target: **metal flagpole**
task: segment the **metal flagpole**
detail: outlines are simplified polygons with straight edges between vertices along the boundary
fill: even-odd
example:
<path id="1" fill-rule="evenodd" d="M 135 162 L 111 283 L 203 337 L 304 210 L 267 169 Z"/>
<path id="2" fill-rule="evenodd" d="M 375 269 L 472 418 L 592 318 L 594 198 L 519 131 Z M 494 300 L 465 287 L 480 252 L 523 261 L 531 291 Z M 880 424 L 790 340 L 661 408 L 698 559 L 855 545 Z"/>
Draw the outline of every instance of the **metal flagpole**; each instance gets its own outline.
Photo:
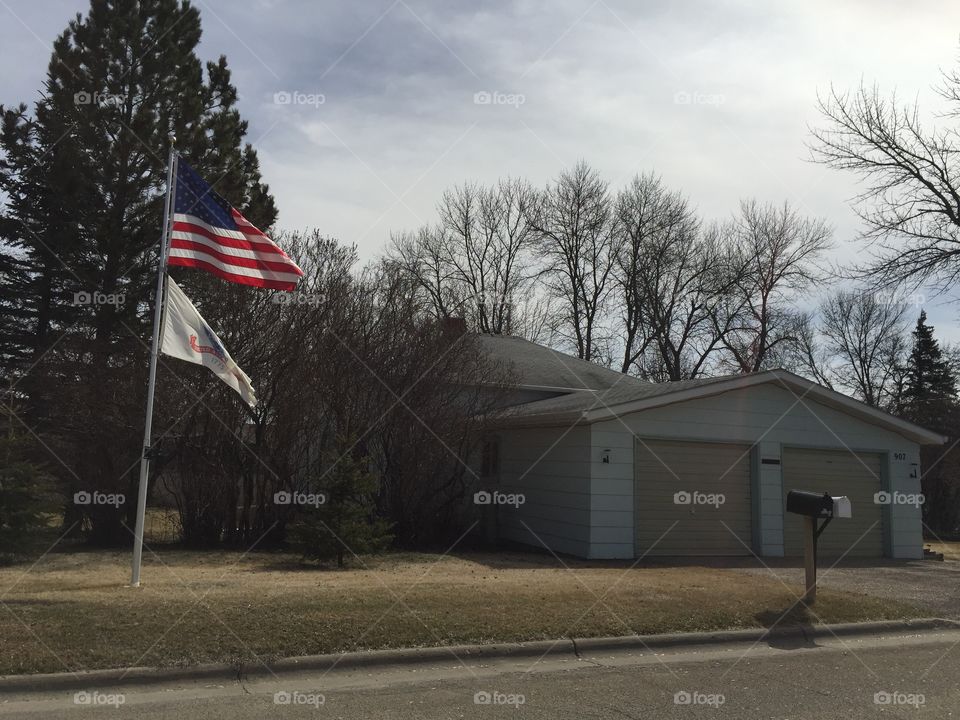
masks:
<path id="1" fill-rule="evenodd" d="M 158 273 L 153 323 L 143 447 L 140 469 L 138 499 L 134 546 L 130 587 L 139 587 L 145 517 L 151 450 L 152 422 L 163 303 L 166 271 L 166 264 L 175 195 L 176 173 L 175 169 L 177 160 L 175 148 L 176 137 L 170 133 L 169 138 L 170 143 L 167 170 L 167 192 L 165 200 L 162 237 L 160 245 Z"/>

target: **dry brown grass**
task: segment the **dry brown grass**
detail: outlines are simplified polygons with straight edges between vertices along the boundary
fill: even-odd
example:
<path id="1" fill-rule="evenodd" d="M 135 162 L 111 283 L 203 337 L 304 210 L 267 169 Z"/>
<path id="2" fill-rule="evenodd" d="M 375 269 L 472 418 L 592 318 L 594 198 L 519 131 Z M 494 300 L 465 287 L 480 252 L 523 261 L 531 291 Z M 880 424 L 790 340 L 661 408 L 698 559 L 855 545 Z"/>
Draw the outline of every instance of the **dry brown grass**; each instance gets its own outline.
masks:
<path id="1" fill-rule="evenodd" d="M 943 553 L 945 559 L 960 561 L 960 542 L 955 541 L 951 542 L 926 542 L 925 545 L 935 552 Z"/>
<path id="2" fill-rule="evenodd" d="M 518 553 L 472 554 L 452 557 L 400 553 L 369 561 L 369 568 L 338 571 L 304 568 L 287 555 L 165 551 L 159 556 L 146 556 L 141 589 L 128 589 L 129 555 L 124 553 L 67 553 L 50 555 L 28 572 L 28 566 L 0 568 L 0 674 L 60 671 L 136 665 L 182 665 L 210 661 L 243 661 L 359 649 L 612 635 L 767 626 L 795 601 L 800 587 L 786 588 L 775 578 L 705 567 L 644 567 L 626 571 L 629 564 L 571 561 L 569 572 L 552 559 Z M 824 622 L 898 618 L 919 615 L 915 608 L 865 596 L 821 590 L 816 612 Z"/>

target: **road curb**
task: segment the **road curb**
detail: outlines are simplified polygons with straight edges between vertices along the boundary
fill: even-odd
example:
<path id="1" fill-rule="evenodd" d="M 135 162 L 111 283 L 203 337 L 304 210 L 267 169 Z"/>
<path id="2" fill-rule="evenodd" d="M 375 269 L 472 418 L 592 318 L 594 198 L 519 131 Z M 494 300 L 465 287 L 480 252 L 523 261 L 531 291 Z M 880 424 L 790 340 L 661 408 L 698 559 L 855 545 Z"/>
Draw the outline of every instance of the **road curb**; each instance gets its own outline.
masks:
<path id="1" fill-rule="evenodd" d="M 237 682 L 241 680 L 310 671 L 324 672 L 334 669 L 368 668 L 373 669 L 412 665 L 477 663 L 516 658 L 566 657 L 574 662 L 577 658 L 570 638 L 556 640 L 482 645 L 468 645 L 378 650 L 286 658 L 262 664 L 233 665 L 216 663 L 185 667 L 163 668 L 138 667 L 65 673 L 0 676 L 0 693 L 117 688 L 125 686 L 166 684 L 180 682 Z"/>
<path id="2" fill-rule="evenodd" d="M 941 618 L 924 618 L 915 620 L 893 621 L 877 621 L 869 623 L 842 623 L 819 626 L 805 626 L 807 638 L 856 636 L 862 634 L 864 626 L 873 627 L 873 633 L 898 632 L 916 632 L 946 629 L 960 629 L 960 621 Z"/>
<path id="3" fill-rule="evenodd" d="M 798 625 L 780 626 L 764 630 L 752 629 L 636 636 L 629 636 L 574 639 L 579 655 L 592 652 L 642 650 L 654 651 L 687 646 L 732 644 L 740 642 L 758 642 L 784 640 L 812 641 L 819 638 L 854 636 L 873 636 L 886 633 L 918 632 L 945 629 L 960 629 L 960 621 L 938 618 L 925 618 L 905 621 L 876 621 L 861 623 L 844 623 L 821 625 Z"/>
<path id="4" fill-rule="evenodd" d="M 869 636 L 888 633 L 903 633 L 960 628 L 960 622 L 936 617 L 903 621 L 884 621 L 813 626 L 794 625 L 763 630 L 758 629 L 591 638 L 569 638 L 521 643 L 507 643 L 379 650 L 287 658 L 261 665 L 205 664 L 191 667 L 161 668 L 141 667 L 99 670 L 70 673 L 0 676 L 0 693 L 109 689 L 121 687 L 180 683 L 229 682 L 309 671 L 358 668 L 379 669 L 410 665 L 463 664 L 479 664 L 501 660 L 548 657 L 576 661 L 585 655 L 619 651 L 653 652 L 681 647 L 726 645 L 735 643 L 786 640 L 809 642 L 819 638 Z"/>

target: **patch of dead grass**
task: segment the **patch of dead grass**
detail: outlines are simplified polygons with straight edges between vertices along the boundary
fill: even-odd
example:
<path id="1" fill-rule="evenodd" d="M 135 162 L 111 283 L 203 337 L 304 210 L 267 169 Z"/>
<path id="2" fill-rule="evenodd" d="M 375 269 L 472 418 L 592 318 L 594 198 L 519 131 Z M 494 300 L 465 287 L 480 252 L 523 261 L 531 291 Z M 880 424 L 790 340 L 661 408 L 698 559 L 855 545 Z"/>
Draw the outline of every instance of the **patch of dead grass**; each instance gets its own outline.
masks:
<path id="1" fill-rule="evenodd" d="M 960 542 L 956 541 L 948 542 L 940 542 L 935 541 L 931 542 L 925 542 L 925 545 L 935 552 L 943 553 L 945 560 L 951 560 L 960 561 Z"/>
<path id="2" fill-rule="evenodd" d="M 52 554 L 27 573 L 27 566 L 0 568 L 0 648 L 0 674 L 62 671 L 138 665 L 167 666 L 216 661 L 256 662 L 281 657 L 362 649 L 544 639 L 757 627 L 767 625 L 795 602 L 800 586 L 788 588 L 775 578 L 712 567 L 640 567 L 628 571 L 629 564 L 569 561 L 570 571 L 548 558 L 520 553 L 472 554 L 444 557 L 406 553 L 366 559 L 367 567 L 341 571 L 304 568 L 290 555 L 169 551 L 145 557 L 142 588 L 128 589 L 129 553 L 76 553 Z M 863 595 L 820 590 L 816 612 L 825 623 L 900 618 L 920 615 L 916 608 Z"/>

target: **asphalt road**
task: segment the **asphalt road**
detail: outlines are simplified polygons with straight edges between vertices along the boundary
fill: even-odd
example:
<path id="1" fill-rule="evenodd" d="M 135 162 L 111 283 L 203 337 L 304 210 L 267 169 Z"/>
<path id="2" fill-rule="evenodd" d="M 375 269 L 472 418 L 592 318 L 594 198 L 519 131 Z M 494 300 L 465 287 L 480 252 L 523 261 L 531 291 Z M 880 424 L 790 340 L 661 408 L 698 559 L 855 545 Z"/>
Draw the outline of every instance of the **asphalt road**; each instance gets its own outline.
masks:
<path id="1" fill-rule="evenodd" d="M 373 674 L 366 670 L 336 671 L 324 677 L 288 677 L 218 686 L 124 688 L 116 691 L 93 689 L 76 704 L 73 692 L 0 698 L 0 718 L 85 720 L 92 718 L 159 720 L 188 720 L 290 718 L 436 719 L 472 718 L 617 719 L 704 718 L 761 719 L 960 718 L 960 630 L 876 638 L 818 641 L 816 646 L 771 647 L 765 644 L 691 648 L 665 653 L 627 653 L 531 665 L 530 660 L 465 667 L 452 658 L 449 666 L 403 667 Z"/>

